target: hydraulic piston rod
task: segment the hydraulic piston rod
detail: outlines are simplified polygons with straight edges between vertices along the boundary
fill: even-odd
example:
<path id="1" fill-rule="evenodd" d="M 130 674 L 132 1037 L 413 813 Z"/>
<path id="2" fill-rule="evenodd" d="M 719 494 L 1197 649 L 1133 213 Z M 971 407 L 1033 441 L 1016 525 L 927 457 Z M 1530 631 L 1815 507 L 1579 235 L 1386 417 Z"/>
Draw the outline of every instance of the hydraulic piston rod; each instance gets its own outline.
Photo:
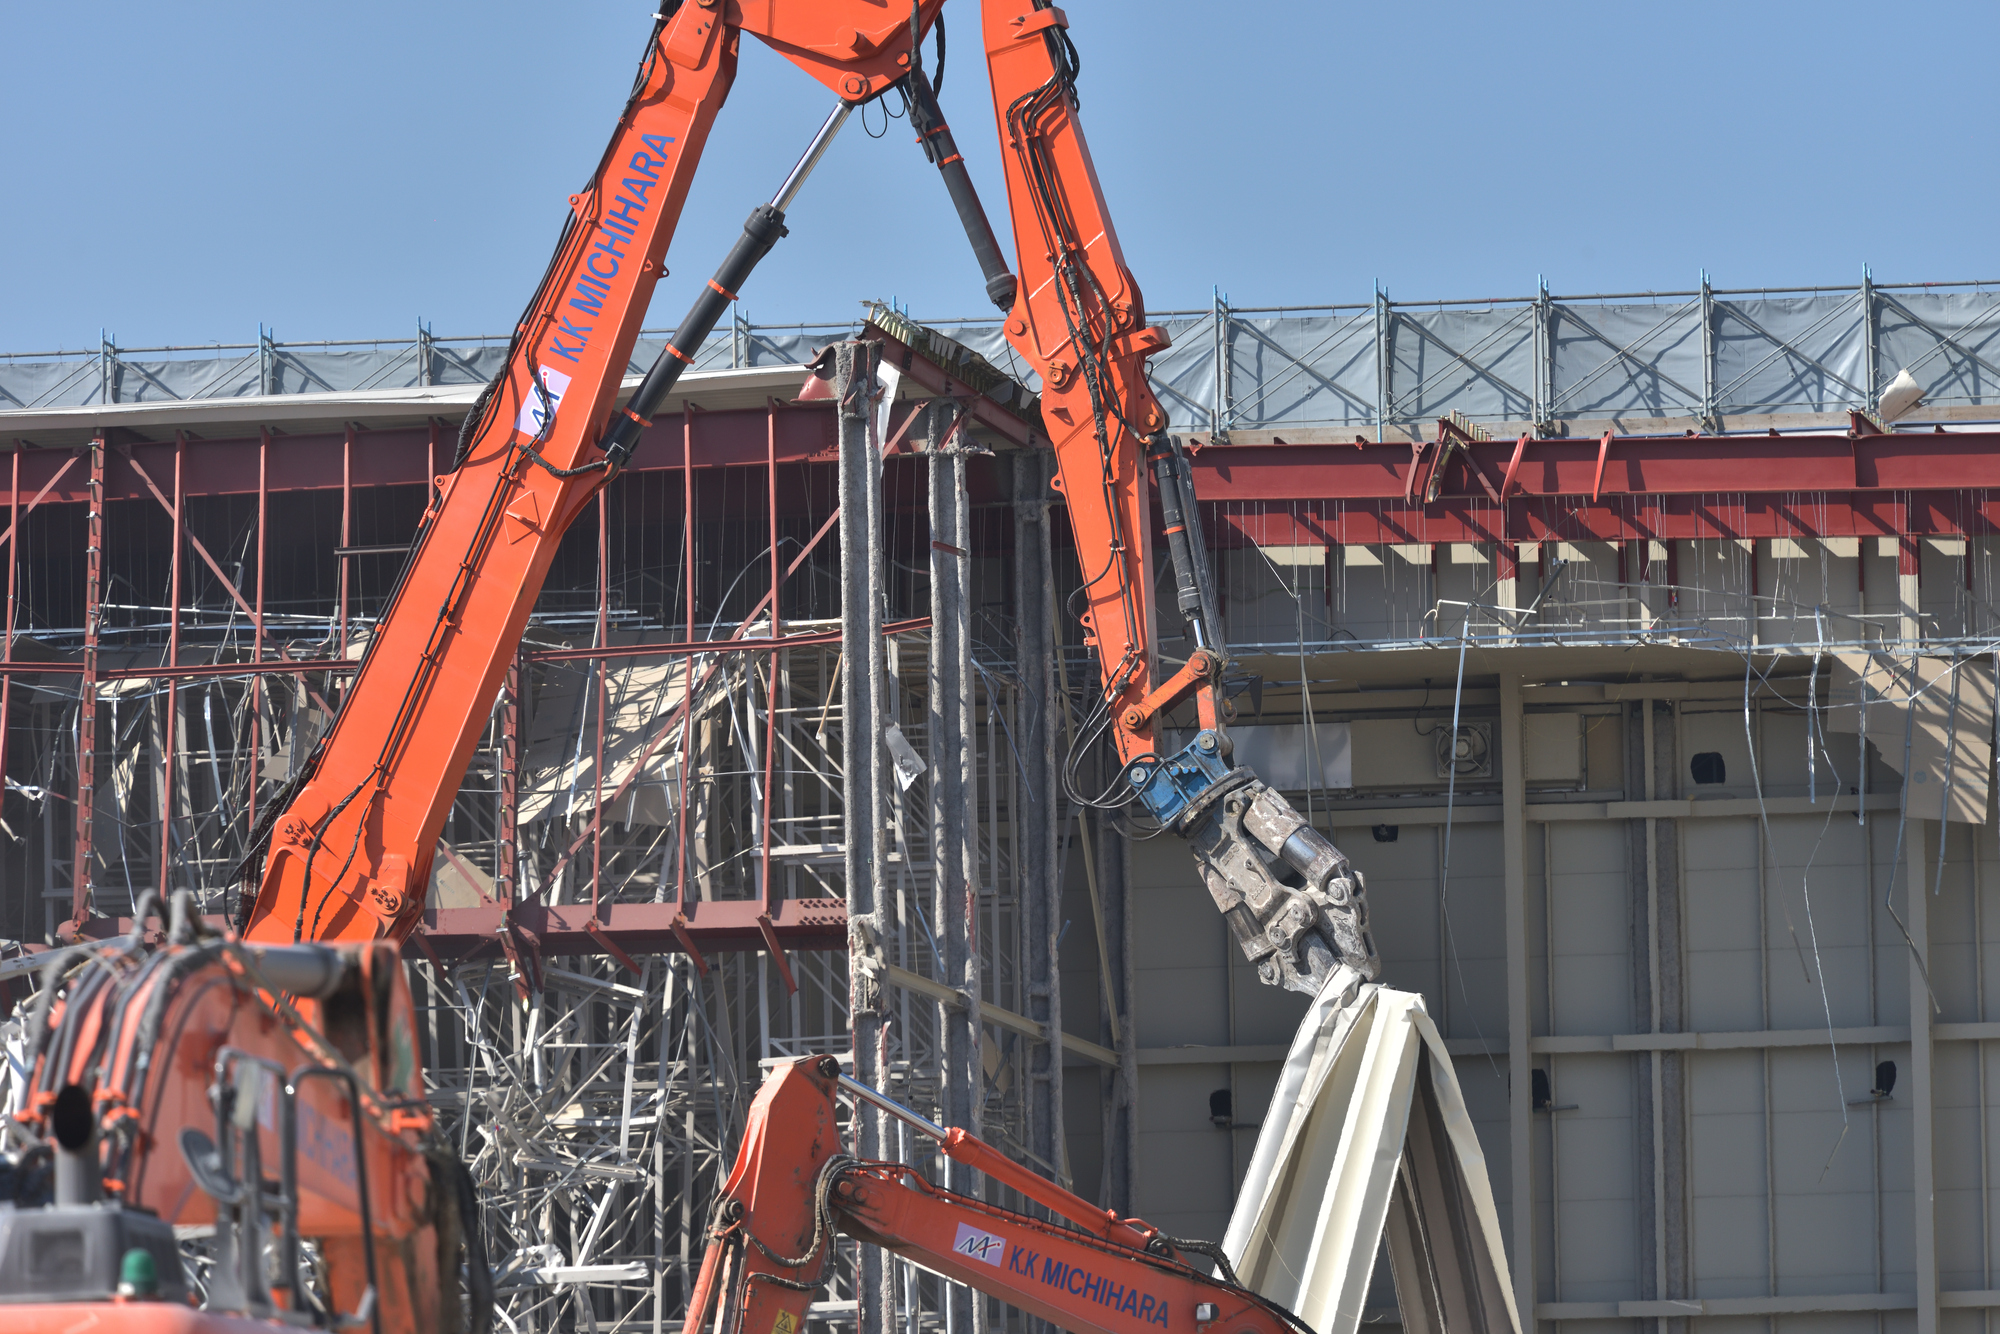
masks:
<path id="1" fill-rule="evenodd" d="M 912 125 L 927 156 L 937 165 L 982 272 L 988 297 L 1002 311 L 1013 308 L 1019 281 L 1008 268 L 992 228 L 929 81 L 921 67 L 906 75 L 904 83 L 909 100 Z"/>
<path id="2" fill-rule="evenodd" d="M 835 107 L 770 202 L 752 210 L 737 241 L 666 344 L 628 403 L 615 411 L 599 446 L 615 469 L 623 466 L 646 428 L 727 308 L 761 259 L 788 231 L 784 224 L 785 213 L 854 108 L 843 102 Z"/>

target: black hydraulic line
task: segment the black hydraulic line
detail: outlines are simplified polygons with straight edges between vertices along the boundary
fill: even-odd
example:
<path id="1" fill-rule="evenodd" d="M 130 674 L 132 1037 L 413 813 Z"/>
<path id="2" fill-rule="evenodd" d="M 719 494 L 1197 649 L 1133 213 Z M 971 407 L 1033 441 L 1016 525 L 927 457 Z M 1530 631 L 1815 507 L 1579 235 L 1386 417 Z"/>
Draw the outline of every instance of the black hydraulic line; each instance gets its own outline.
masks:
<path id="1" fill-rule="evenodd" d="M 761 204 L 750 213 L 740 237 L 657 358 L 625 407 L 614 410 L 612 423 L 598 443 L 614 469 L 623 466 L 661 406 L 755 266 L 787 232 L 782 209 L 770 204 Z"/>
<path id="2" fill-rule="evenodd" d="M 1228 657 L 1223 624 L 1214 585 L 1214 568 L 1208 557 L 1210 549 L 1206 539 L 1187 453 L 1181 439 L 1176 436 L 1172 442 L 1191 563 L 1199 592 L 1205 625 L 1212 639 L 1210 648 Z"/>
<path id="3" fill-rule="evenodd" d="M 921 68 L 915 68 L 903 79 L 911 110 L 911 122 L 927 155 L 938 167 L 984 277 L 988 296 L 1001 311 L 1013 308 L 1019 281 L 1008 267 L 989 220 L 944 117 L 931 85 Z"/>
<path id="4" fill-rule="evenodd" d="M 1198 523 L 1187 500 L 1192 490 L 1183 486 L 1186 460 L 1170 436 L 1160 431 L 1147 440 L 1147 459 L 1152 464 L 1174 573 L 1177 606 L 1194 630 L 1198 647 L 1220 646 L 1212 643 L 1217 627 L 1209 622 L 1209 609 L 1203 569 L 1197 564 L 1197 549 L 1192 540 L 1199 532 Z"/>
<path id="5" fill-rule="evenodd" d="M 130 1064 L 126 1080 L 130 1104 L 135 1108 L 142 1105 L 164 1018 L 182 980 L 219 957 L 225 949 L 221 942 L 208 942 L 165 956 L 169 961 L 163 965 L 163 975 L 147 996 L 146 1008 L 141 1012 L 138 1030 L 131 1048 Z"/>

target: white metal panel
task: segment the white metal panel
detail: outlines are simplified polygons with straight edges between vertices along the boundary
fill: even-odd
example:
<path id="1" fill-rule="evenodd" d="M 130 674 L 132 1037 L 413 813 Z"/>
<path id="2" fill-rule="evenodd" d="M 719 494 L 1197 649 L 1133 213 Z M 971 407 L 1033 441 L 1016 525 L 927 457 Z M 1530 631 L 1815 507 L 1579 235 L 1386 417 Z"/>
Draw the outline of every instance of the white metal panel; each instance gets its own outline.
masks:
<path id="1" fill-rule="evenodd" d="M 1807 815 L 1771 817 L 1766 879 L 1769 909 L 1765 926 L 1771 948 L 1769 984 L 1772 1028 L 1811 1028 L 1832 1025 L 1863 1026 L 1873 1022 L 1869 996 L 1870 897 L 1862 871 L 1862 832 L 1853 820 Z"/>
<path id="2" fill-rule="evenodd" d="M 1632 1056 L 1619 1055 L 1551 1057 L 1548 1062 L 1556 1105 L 1574 1105 L 1574 1110 L 1538 1114 L 1555 1119 L 1553 1128 L 1559 1258 L 1562 1278 L 1560 1301 L 1630 1300 L 1634 1295 L 1637 1266 L 1640 1262 L 1636 1202 Z"/>
<path id="3" fill-rule="evenodd" d="M 1353 756 L 1352 783 L 1362 788 L 1433 788 L 1442 784 L 1437 772 L 1436 748 L 1438 728 L 1449 729 L 1449 690 L 1443 693 L 1442 716 L 1413 719 L 1360 719 L 1350 723 L 1350 752 Z"/>
<path id="4" fill-rule="evenodd" d="M 1547 885 L 1555 970 L 1553 1032 L 1565 1035 L 1632 1032 L 1632 968 L 1630 956 L 1630 907 L 1627 896 L 1627 837 L 1622 825 L 1564 821 L 1550 826 L 1548 834 L 1553 851 Z"/>
<path id="5" fill-rule="evenodd" d="M 1987 924 L 1997 907 L 1989 890 L 1984 903 L 1975 904 L 1973 890 L 1975 877 L 1984 882 L 2000 856 L 1992 823 L 1976 828 L 1954 823 L 1948 826 L 1945 863 L 1939 875 L 1934 862 L 1930 883 L 1938 891 L 1931 904 L 1930 923 L 1931 956 L 1929 969 L 1932 989 L 1937 996 L 1945 1021 L 1985 1019 L 1980 1009 L 1983 989 L 1978 969 L 1981 931 L 1990 937 L 1995 933 Z M 1936 851 L 1934 838 L 1927 846 Z"/>
<path id="6" fill-rule="evenodd" d="M 1171 1235 L 1212 1238 L 1222 1235 L 1236 1188 L 1230 1144 L 1234 1131 L 1214 1125 L 1209 1116 L 1209 1094 L 1230 1084 L 1227 1065 L 1158 1065 L 1142 1067 L 1140 1075 L 1138 1169 L 1133 1182 L 1133 1205 L 1138 1215 Z M 1256 1119 L 1255 1107 L 1246 1109 L 1245 1120 Z"/>
<path id="7" fill-rule="evenodd" d="M 1767 1296 L 1770 1276 L 1767 1247 L 1761 1243 L 1767 1232 L 1766 1113 L 1762 1052 L 1744 1051 L 1690 1053 L 1686 1067 L 1691 1141 L 1689 1146 L 1691 1251 L 1695 1292 L 1702 1298 Z"/>
<path id="8" fill-rule="evenodd" d="M 1446 919 L 1444 944 L 1448 963 L 1441 992 L 1426 997 L 1433 1020 L 1448 1037 L 1505 1041 L 1505 926 L 1502 828 L 1497 822 L 1457 826 L 1452 830 L 1450 876 L 1441 907 Z"/>
<path id="9" fill-rule="evenodd" d="M 1320 722 L 1309 728 L 1302 724 L 1234 724 L 1227 731 L 1234 748 L 1233 763 L 1250 768 L 1272 787 L 1289 792 L 1309 789 L 1340 790 L 1354 786 L 1349 724 L 1341 722 Z"/>
<path id="10" fill-rule="evenodd" d="M 1978 1290 L 1990 1287 L 1984 1260 L 1990 1225 L 1982 1226 L 1983 1192 L 1981 1188 L 1982 1168 L 1990 1180 L 1991 1166 L 1971 1156 L 1954 1154 L 1942 1164 L 1937 1177 L 1937 1244 L 1941 1287 Z M 1943 1043 L 1937 1048 L 1934 1071 L 1934 1124 L 1940 1145 L 1969 1146 L 1979 1143 L 1980 1119 L 1979 1055 L 1974 1043 Z"/>
<path id="11" fill-rule="evenodd" d="M 1128 865 L 1132 902 L 1145 908 L 1131 913 L 1135 1020 L 1146 1046 L 1229 1043 L 1225 949 L 1230 948 L 1210 897 L 1180 841 L 1161 839 L 1131 844 Z M 1085 948 L 1083 933 L 1093 931 L 1092 923 L 1072 921 L 1064 947 Z"/>
<path id="12" fill-rule="evenodd" d="M 1383 960 L 1383 983 L 1436 998 L 1444 980 L 1438 893 L 1439 828 L 1435 826 L 1401 826 L 1394 842 L 1377 842 L 1366 828 L 1345 832 L 1340 846 L 1367 882 L 1371 930 Z"/>
<path id="13" fill-rule="evenodd" d="M 1687 1015 L 1689 1027 L 1697 1031 L 1745 1031 L 1763 1027 L 1763 968 L 1759 956 L 1758 829 L 1754 817 L 1690 821 L 1682 836 L 1684 928 L 1687 956 Z"/>
<path id="14" fill-rule="evenodd" d="M 1921 839 L 1933 987 L 1946 1025 L 1992 1017 L 1984 981 L 2000 963 L 2000 898 L 1984 886 L 2000 856 L 1993 825 L 1952 825 L 1940 878 L 1934 827 L 1911 821 L 1898 852 L 1898 813 L 1889 809 L 1857 826 L 1852 812 L 1687 818 L 1679 823 L 1679 869 L 1663 860 L 1662 902 L 1680 896 L 1681 1006 L 1678 1028 L 1697 1033 L 1824 1029 L 1908 1024 L 1909 951 L 1882 900 L 1893 879 L 1896 909 L 1906 912 L 1907 847 Z M 1685 1180 L 1664 1183 L 1684 1211 L 1690 1296 L 1710 1300 L 1887 1294 L 1892 1305 L 1917 1289 L 1911 1119 L 1918 1097 L 1907 1043 L 1844 1044 L 1835 1056 L 1825 1045 L 1693 1050 L 1672 1058 L 1685 1072 L 1666 1134 L 1685 1124 Z M 1534 1114 L 1538 1297 L 1545 1302 L 1614 1304 L 1653 1294 L 1650 1198 L 1653 1143 L 1640 1103 L 1650 1097 L 1650 1055 L 1540 1052 L 1531 1061 L 1551 1074 L 1558 1112 Z M 1582 818 L 1529 826 L 1528 863 L 1532 1031 L 1564 1036 L 1644 1034 L 1648 1021 L 1644 975 L 1634 968 L 1649 923 L 1644 871 L 1628 820 Z M 1449 897 L 1454 958 L 1440 911 L 1441 826 L 1404 825 L 1390 844 L 1343 822 L 1342 847 L 1369 876 L 1375 929 L 1394 985 L 1424 990 L 1429 1012 L 1453 1039 L 1503 1036 L 1499 941 L 1499 825 L 1457 825 Z M 1987 1069 L 1983 1137 L 1978 1045 L 1947 1038 L 1936 1043 L 1937 1254 L 1944 1291 L 1983 1292 L 2000 1211 L 1983 1227 L 1981 1173 L 2000 1128 L 2000 1069 Z M 1675 778 L 1660 796 L 1754 796 L 1740 699 L 1682 704 Z M 1455 1062 L 1499 1194 L 1509 1190 L 1506 1061 L 1462 1054 Z M 1774 708 L 1751 720 L 1768 797 L 1807 793 L 1805 715 Z M 1176 1172 L 1176 1155 L 1200 1155 L 1199 1179 L 1219 1178 L 1231 1134 L 1163 1123 L 1147 1121 L 1142 1172 Z M 1234 1082 L 1239 1120 L 1252 1120 L 1272 1074 L 1196 1066 L 1171 1093 L 1177 1118 L 1204 1114 L 1207 1083 Z M 1913 1331 L 1912 1311 L 1785 1314 L 1782 1334 Z M 1202 967 L 1224 972 L 1218 924 L 1209 964 L 1184 940 L 1166 947 L 1183 973 L 1153 978 L 1148 996 L 1174 989 L 1212 996 Z M 1239 968 L 1234 990 L 1237 1042 L 1269 1042 L 1286 1015 L 1254 1008 L 1273 993 L 1246 984 Z M 1817 776 L 1822 797 L 1853 784 L 1856 737 L 1834 734 Z M 1206 999 L 1139 1016 L 1146 1047 L 1168 1042 L 1169 1025 L 1202 1024 Z M 1690 783 L 1687 758 L 1700 749 L 1723 750 L 1730 780 L 1717 789 Z M 1767 1334 L 1764 1317 L 1706 1317 L 1688 1334 Z M 1880 1103 L 1865 1098 L 1879 1060 L 1898 1064 L 1898 1095 Z M 1633 1334 L 1634 1322 L 1563 1317 L 1561 1333 Z M 1164 885 L 1173 856 L 1144 871 L 1157 846 L 1135 853 L 1135 880 Z M 1409 748 L 1407 762 L 1428 761 L 1407 719 L 1377 724 Z M 1594 786 L 1622 783 L 1616 745 L 1593 764 Z M 1877 766 L 1872 791 L 1893 793 L 1894 775 Z M 1944 1330 L 1978 1314 L 1946 1305 Z M 1235 1134 L 1237 1168 L 1248 1165 L 1249 1135 Z M 1174 1215 L 1195 1227 L 1208 1202 Z M 1207 905 L 1185 890 L 1185 914 Z"/>
<path id="15" fill-rule="evenodd" d="M 1530 713 L 1523 716 L 1522 747 L 1523 778 L 1530 786 L 1553 783 L 1574 783 L 1582 779 L 1582 718 L 1574 713 Z"/>
<path id="16" fill-rule="evenodd" d="M 1908 1069 L 1908 1047 L 1882 1047 L 1874 1057 L 1866 1047 L 1840 1048 L 1841 1085 L 1835 1084 L 1833 1055 L 1825 1047 L 1781 1049 L 1771 1051 L 1772 1153 L 1777 1202 L 1775 1228 L 1779 1291 L 1785 1294 L 1848 1292 L 1873 1287 L 1880 1245 L 1886 1291 L 1913 1291 L 1911 1164 L 1907 1100 L 1849 1109 L 1842 1102 L 1865 1094 L 1872 1060 L 1887 1057 Z M 1882 1224 L 1876 1225 L 1876 1170 L 1879 1162 Z"/>
<path id="17" fill-rule="evenodd" d="M 1418 995 L 1367 985 L 1342 968 L 1320 993 L 1291 1047 L 1269 1118 L 1261 1133 L 1223 1244 L 1246 1284 L 1290 1308 L 1321 1334 L 1356 1334 L 1392 1201 L 1414 1103 L 1432 1096 L 1448 1137 L 1471 1216 L 1464 1220 L 1509 1323 L 1517 1329 L 1499 1222 L 1478 1140 L 1441 1040 Z M 1450 1256 L 1442 1220 L 1431 1219 L 1441 1263 L 1476 1264 L 1464 1255 Z M 1430 1073 L 1428 1095 L 1417 1075 L 1420 1064 Z M 1407 1326 L 1419 1304 L 1412 1302 L 1404 1317 Z"/>

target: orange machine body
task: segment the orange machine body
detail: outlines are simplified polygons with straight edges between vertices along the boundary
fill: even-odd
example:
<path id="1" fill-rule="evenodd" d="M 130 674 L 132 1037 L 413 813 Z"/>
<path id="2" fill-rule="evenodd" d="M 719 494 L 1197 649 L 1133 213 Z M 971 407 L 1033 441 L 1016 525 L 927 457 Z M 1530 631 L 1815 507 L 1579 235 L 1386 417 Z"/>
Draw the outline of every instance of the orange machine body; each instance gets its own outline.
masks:
<path id="1" fill-rule="evenodd" d="M 77 1305 L 66 1303 L 25 1304 L 6 1308 L 7 1327 L 11 1334 L 74 1334 L 100 1327 L 126 1334 L 272 1334 L 278 1326 L 260 1319 L 216 1313 L 158 1301 L 121 1301 L 111 1305 L 93 1325 L 81 1325 Z"/>
<path id="2" fill-rule="evenodd" d="M 413 1004 L 397 947 L 387 942 L 347 946 L 340 987 L 321 1000 L 291 998 L 271 990 L 259 975 L 256 955 L 229 940 L 101 950 L 72 978 L 66 995 L 53 1002 L 21 1120 L 47 1137 L 57 1092 L 68 1085 L 90 1090 L 97 1126 L 96 1156 L 106 1197 L 178 1225 L 215 1224 L 219 1210 L 192 1171 L 181 1137 L 190 1130 L 213 1135 L 219 1118 L 211 1089 L 253 1067 L 270 1073 L 242 1085 L 251 1101 L 236 1133 L 255 1137 L 263 1165 L 285 1160 L 283 1099 L 292 1102 L 297 1233 L 321 1244 L 334 1308 L 356 1311 L 368 1285 L 364 1235 L 373 1240 L 377 1306 L 383 1330 L 436 1330 L 440 1308 L 439 1208 L 425 1146 L 432 1124 L 417 1058 Z M 64 1304 L 0 1306 L 0 1324 L 10 1330 L 73 1330 L 80 1308 Z M 118 1316 L 151 1319 L 155 1305 L 129 1301 Z M 361 1095 L 358 1108 L 348 1093 L 348 1074 Z M 273 1290 L 280 1309 L 289 1297 Z"/>

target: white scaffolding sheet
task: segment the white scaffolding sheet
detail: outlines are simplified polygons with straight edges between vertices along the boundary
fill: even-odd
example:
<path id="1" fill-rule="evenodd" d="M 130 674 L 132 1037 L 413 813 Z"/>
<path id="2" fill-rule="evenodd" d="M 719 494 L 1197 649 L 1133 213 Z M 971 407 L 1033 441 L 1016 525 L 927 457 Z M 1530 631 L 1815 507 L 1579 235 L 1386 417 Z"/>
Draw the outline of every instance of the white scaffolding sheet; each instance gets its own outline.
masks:
<path id="1" fill-rule="evenodd" d="M 1243 1284 L 1292 1310 L 1319 1334 L 1356 1334 L 1378 1248 L 1386 1236 L 1406 1334 L 1520 1331 L 1501 1234 L 1482 1152 L 1443 1042 L 1418 995 L 1363 982 L 1342 967 L 1320 993 L 1296 1033 L 1222 1244 Z"/>

